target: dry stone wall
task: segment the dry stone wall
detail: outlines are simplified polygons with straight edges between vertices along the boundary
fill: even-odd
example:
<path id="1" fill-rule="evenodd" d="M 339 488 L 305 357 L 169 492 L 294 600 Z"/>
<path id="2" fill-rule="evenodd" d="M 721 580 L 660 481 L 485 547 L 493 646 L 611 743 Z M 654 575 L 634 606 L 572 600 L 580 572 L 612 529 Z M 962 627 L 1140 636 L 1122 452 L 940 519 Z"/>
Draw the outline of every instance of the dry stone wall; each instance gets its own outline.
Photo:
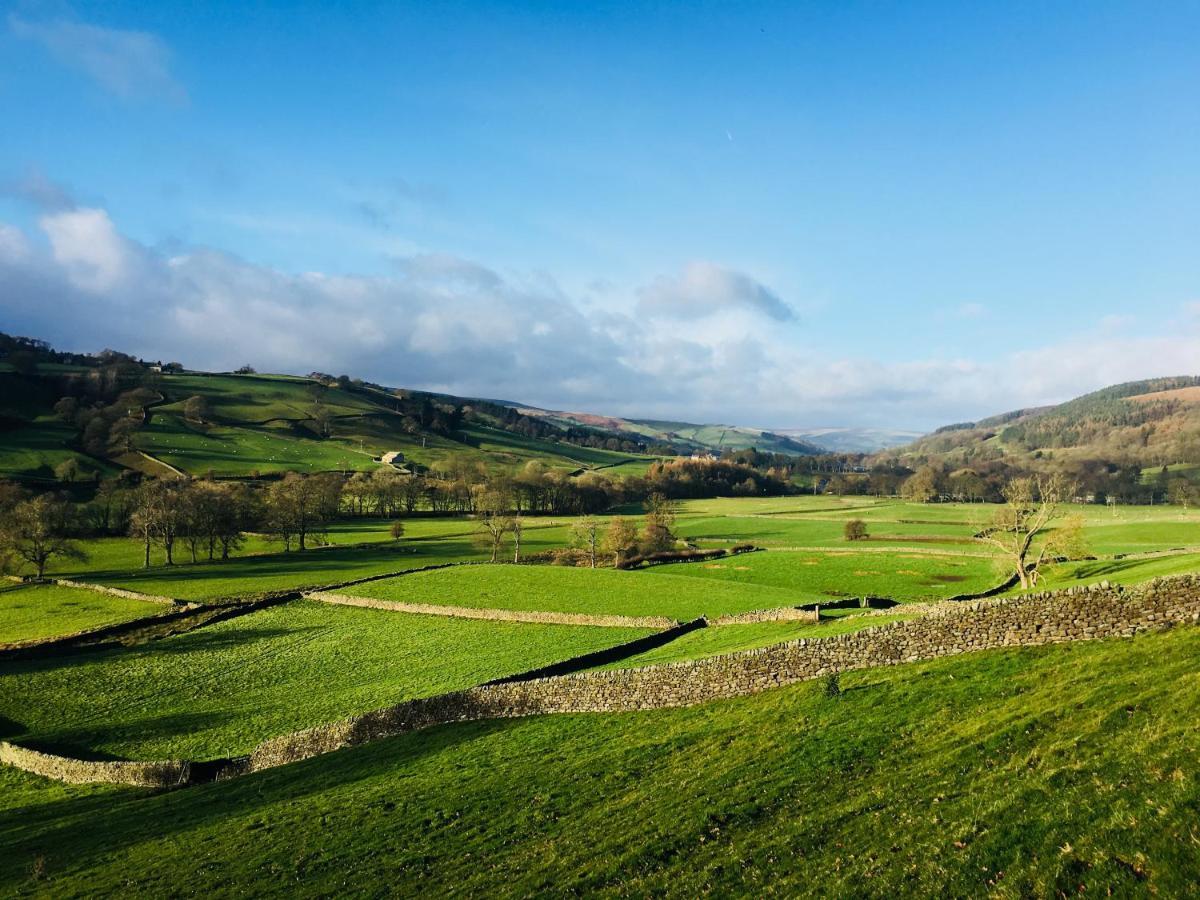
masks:
<path id="1" fill-rule="evenodd" d="M 393 601 L 345 595 L 321 591 L 305 593 L 306 598 L 328 603 L 408 613 L 526 623 L 580 625 L 608 627 L 665 629 L 679 625 L 676 620 L 661 616 L 639 617 L 581 614 L 545 611 L 529 611 L 489 608 L 479 608 Z"/>
<path id="2" fill-rule="evenodd" d="M 404 703 L 340 722 L 266 741 L 226 775 L 263 769 L 383 737 L 448 722 L 566 712 L 605 712 L 678 707 L 753 693 L 830 674 L 1004 647 L 1033 646 L 1076 640 L 1124 636 L 1178 624 L 1200 624 L 1200 576 L 1157 581 L 1131 593 L 1113 588 L 1082 592 L 1070 591 L 945 606 L 934 615 L 829 638 L 807 639 L 707 659 L 624 670 L 614 670 L 484 686 Z"/>
<path id="3" fill-rule="evenodd" d="M 939 606 L 921 618 L 828 638 L 806 639 L 700 660 L 624 670 L 597 671 L 492 684 L 416 700 L 265 741 L 245 758 L 205 763 L 95 763 L 63 759 L 0 743 L 0 761 L 63 780 L 90 780 L 165 786 L 233 777 L 433 725 L 482 719 L 560 713 L 627 711 L 677 707 L 749 694 L 834 673 L 943 657 L 980 650 L 1124 636 L 1181 624 L 1200 624 L 1200 575 L 1158 580 L 1133 591 L 1097 588 Z"/>

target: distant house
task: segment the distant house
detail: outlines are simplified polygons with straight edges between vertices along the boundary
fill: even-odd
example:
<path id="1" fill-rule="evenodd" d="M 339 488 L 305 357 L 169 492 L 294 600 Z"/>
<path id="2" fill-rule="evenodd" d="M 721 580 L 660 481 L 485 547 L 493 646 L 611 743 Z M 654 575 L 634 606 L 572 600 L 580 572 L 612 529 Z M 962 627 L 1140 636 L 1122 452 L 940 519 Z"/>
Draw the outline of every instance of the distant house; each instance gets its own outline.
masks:
<path id="1" fill-rule="evenodd" d="M 380 459 L 381 463 L 393 465 L 399 467 L 405 462 L 405 457 L 403 453 L 399 451 L 392 451 L 384 453 Z"/>
<path id="2" fill-rule="evenodd" d="M 715 461 L 717 458 L 710 450 L 699 450 L 692 453 L 690 459 L 694 461 Z"/>

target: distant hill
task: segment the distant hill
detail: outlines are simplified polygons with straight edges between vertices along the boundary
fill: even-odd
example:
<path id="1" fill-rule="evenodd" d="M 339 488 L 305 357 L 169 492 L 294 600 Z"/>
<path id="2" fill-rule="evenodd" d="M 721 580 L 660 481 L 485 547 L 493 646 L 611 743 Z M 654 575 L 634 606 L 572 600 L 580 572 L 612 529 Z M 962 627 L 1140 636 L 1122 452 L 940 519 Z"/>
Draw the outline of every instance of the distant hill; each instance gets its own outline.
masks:
<path id="1" fill-rule="evenodd" d="M 1035 469 L 1044 461 L 1067 463 L 1102 461 L 1123 466 L 1155 467 L 1200 464 L 1200 376 L 1175 376 L 1124 383 L 1093 392 L 1055 406 L 1021 409 L 979 420 L 948 425 L 890 454 L 909 462 L 940 461 L 952 467 L 1001 460 Z"/>
<path id="2" fill-rule="evenodd" d="M 862 428 L 820 427 L 807 429 L 781 429 L 777 433 L 795 440 L 816 445 L 838 453 L 873 453 L 887 449 L 906 445 L 922 437 L 922 432 L 906 430 Z"/>
<path id="3" fill-rule="evenodd" d="M 560 424 L 580 425 L 628 435 L 657 444 L 668 445 L 687 451 L 707 451 L 716 453 L 754 448 L 761 452 L 795 455 L 816 455 L 827 452 L 827 448 L 817 443 L 795 438 L 789 435 L 742 426 L 715 424 L 698 424 L 679 421 L 643 419 L 632 419 L 588 413 L 543 410 L 531 407 L 520 407 L 521 411 L 530 415 L 539 416 Z"/>
<path id="4" fill-rule="evenodd" d="M 515 403 L 394 388 L 314 372 L 307 376 L 189 371 L 177 363 L 151 363 L 109 350 L 95 356 L 58 352 L 41 341 L 0 335 L 0 477 L 47 482 L 109 477 L 128 469 L 154 475 L 254 477 L 293 471 L 368 471 L 385 463 L 416 471 L 431 469 L 447 471 L 466 466 L 513 470 L 531 461 L 573 472 L 602 469 L 613 475 L 642 475 L 656 459 L 705 451 L 756 449 L 799 456 L 821 453 L 821 447 L 750 428 L 630 420 L 594 414 L 553 412 Z"/>

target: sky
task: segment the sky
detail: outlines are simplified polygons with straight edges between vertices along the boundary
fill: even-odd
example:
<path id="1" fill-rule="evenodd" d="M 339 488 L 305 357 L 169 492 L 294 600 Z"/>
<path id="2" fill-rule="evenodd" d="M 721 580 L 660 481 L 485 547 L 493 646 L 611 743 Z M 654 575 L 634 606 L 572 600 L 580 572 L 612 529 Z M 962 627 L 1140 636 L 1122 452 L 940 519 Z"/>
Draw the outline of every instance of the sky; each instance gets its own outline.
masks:
<path id="1" fill-rule="evenodd" d="M 836 425 L 922 429 L 1063 399 L 1122 380 L 1200 372 L 1200 3 L 1183 3 L 275 3 L 64 3 L 0 1 L 0 330 L 44 338 L 66 350 L 116 349 L 205 369 L 344 373 L 390 385 L 515 400 L 556 409 L 782 428 Z"/>

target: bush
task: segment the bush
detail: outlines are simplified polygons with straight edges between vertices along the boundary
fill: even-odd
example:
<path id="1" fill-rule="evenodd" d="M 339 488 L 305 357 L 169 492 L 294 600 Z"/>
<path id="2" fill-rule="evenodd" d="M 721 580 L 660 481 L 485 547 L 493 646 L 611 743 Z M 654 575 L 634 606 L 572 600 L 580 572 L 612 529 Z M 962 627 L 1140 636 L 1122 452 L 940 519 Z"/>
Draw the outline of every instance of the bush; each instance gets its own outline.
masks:
<path id="1" fill-rule="evenodd" d="M 831 699 L 839 698 L 842 692 L 840 685 L 840 676 L 836 673 L 826 675 L 822 680 L 824 697 Z"/>
<path id="2" fill-rule="evenodd" d="M 844 537 L 846 541 L 857 541 L 866 539 L 868 535 L 866 523 L 860 519 L 851 519 L 845 523 L 844 530 Z"/>

